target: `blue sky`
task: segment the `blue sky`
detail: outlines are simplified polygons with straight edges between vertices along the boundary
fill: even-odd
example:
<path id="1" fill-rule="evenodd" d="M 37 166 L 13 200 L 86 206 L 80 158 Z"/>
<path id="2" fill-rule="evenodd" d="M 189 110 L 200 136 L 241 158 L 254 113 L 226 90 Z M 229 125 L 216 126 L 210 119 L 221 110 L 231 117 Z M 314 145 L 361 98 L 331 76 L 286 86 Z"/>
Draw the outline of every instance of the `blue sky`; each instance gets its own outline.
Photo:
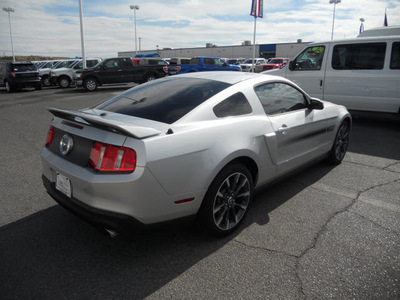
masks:
<path id="1" fill-rule="evenodd" d="M 129 6 L 134 4 L 140 7 L 137 11 L 137 35 L 140 39 L 140 45 L 142 50 L 153 50 L 157 48 L 166 48 L 204 47 L 206 43 L 212 43 L 219 46 L 240 45 L 244 40 L 253 40 L 254 18 L 250 16 L 251 0 L 116 0 L 112 1 L 100 0 L 82 0 L 83 5 L 85 44 L 87 55 L 105 57 L 116 56 L 118 51 L 131 51 L 135 49 L 133 11 Z M 13 7 L 16 11 L 11 14 L 11 21 L 15 55 L 81 56 L 79 17 L 79 0 L 0 0 L 0 7 Z M 278 1 L 264 0 L 264 18 L 258 18 L 256 42 L 260 44 L 275 43 L 291 43 L 301 39 L 306 42 L 328 40 L 331 36 L 333 13 L 333 4 L 329 4 L 329 0 L 282 0 Z M 361 18 L 365 19 L 364 25 L 366 29 L 382 26 L 386 9 L 389 26 L 400 26 L 400 0 L 344 0 L 336 5 L 334 39 L 352 38 L 357 36 Z M 7 13 L 1 10 L 0 19 L 0 54 L 12 55 Z"/>

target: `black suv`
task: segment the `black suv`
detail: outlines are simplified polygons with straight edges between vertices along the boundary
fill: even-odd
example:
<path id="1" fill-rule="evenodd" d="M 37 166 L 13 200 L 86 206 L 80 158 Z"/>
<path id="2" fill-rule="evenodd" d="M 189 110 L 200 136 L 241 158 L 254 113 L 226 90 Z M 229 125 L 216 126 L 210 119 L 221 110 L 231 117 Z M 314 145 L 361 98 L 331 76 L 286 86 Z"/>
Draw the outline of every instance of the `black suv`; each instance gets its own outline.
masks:
<path id="1" fill-rule="evenodd" d="M 41 89 L 41 79 L 39 75 L 39 72 L 34 64 L 30 62 L 8 62 L 4 63 L 0 63 L 0 86 L 5 86 L 8 93 L 17 89 L 27 87 L 33 87 L 37 90 Z"/>

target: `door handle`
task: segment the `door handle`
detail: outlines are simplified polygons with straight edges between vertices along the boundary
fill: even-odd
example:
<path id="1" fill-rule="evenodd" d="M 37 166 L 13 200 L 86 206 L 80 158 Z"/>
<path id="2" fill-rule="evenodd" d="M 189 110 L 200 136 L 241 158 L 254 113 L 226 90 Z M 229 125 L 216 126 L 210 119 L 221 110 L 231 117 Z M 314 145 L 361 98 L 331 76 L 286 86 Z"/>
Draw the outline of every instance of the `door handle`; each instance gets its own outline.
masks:
<path id="1" fill-rule="evenodd" d="M 288 128 L 286 124 L 283 124 L 282 126 L 278 128 L 278 132 L 283 134 L 286 135 L 287 133 Z"/>

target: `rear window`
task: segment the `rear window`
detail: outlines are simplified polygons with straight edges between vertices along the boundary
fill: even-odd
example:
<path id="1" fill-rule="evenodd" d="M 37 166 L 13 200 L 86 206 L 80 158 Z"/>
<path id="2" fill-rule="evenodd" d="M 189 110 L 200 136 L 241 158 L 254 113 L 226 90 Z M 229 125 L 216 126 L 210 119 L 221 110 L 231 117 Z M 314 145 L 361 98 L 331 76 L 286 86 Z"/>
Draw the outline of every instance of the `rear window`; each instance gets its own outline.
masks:
<path id="1" fill-rule="evenodd" d="M 31 64 L 14 64 L 12 69 L 16 72 L 33 71 L 37 71 L 37 69 L 35 65 Z"/>
<path id="2" fill-rule="evenodd" d="M 214 95 L 230 86 L 230 84 L 222 82 L 204 79 L 168 77 L 168 78 L 161 79 L 142 85 L 136 87 L 95 107 L 97 109 L 108 111 L 161 122 L 171 124 L 178 120 L 199 105 Z"/>

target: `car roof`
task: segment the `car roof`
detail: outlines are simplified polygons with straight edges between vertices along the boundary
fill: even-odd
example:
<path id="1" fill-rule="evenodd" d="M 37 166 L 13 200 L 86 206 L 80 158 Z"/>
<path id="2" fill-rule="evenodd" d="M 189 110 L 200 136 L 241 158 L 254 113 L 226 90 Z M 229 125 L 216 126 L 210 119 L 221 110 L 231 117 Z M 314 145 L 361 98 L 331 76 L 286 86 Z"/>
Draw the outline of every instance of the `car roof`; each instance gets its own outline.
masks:
<path id="1" fill-rule="evenodd" d="M 277 76 L 269 75 L 258 73 L 243 72 L 233 71 L 209 71 L 203 72 L 187 73 L 173 76 L 185 77 L 205 79 L 214 80 L 223 82 L 231 84 L 235 84 L 242 81 L 247 80 L 258 78 L 265 80 L 270 80 L 277 79 Z"/>

